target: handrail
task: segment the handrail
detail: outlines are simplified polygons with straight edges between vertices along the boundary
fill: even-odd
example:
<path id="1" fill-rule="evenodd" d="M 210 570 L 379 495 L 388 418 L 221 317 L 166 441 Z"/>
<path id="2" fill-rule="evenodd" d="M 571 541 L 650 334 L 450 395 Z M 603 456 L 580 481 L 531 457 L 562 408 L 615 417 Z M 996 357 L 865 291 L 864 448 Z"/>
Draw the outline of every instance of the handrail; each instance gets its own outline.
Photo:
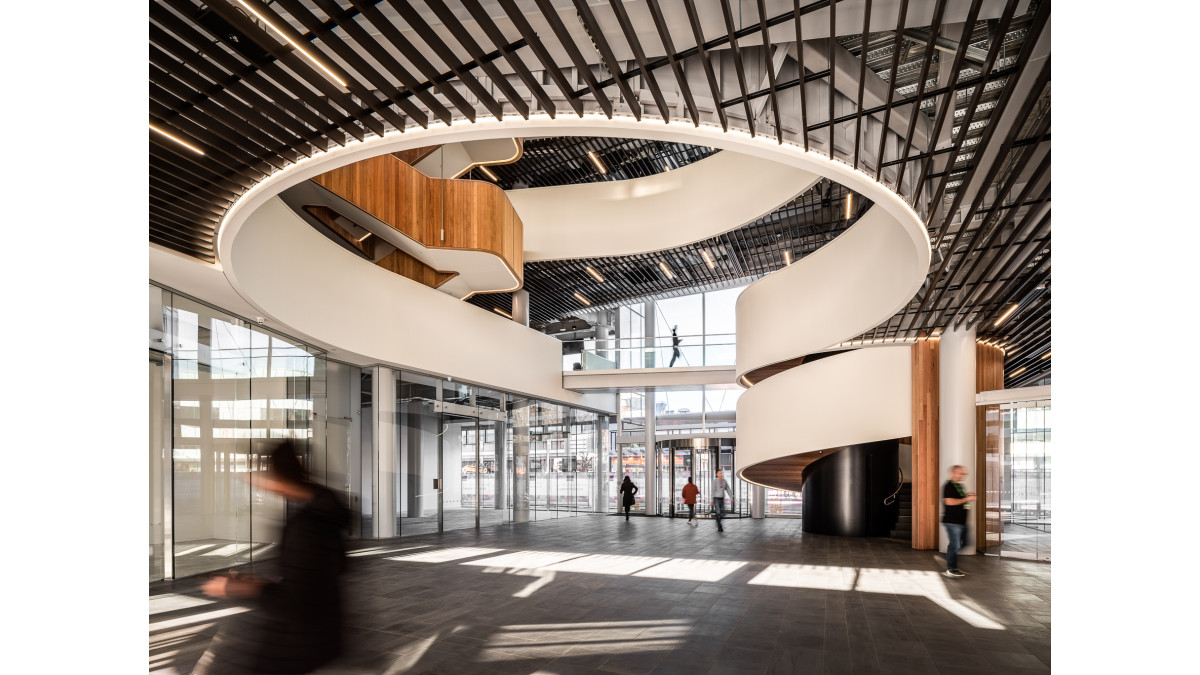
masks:
<path id="1" fill-rule="evenodd" d="M 899 484 L 894 492 L 883 500 L 884 506 L 889 506 L 895 502 L 896 498 L 903 487 L 904 483 L 903 479 L 904 475 L 902 469 L 898 469 L 899 475 Z"/>

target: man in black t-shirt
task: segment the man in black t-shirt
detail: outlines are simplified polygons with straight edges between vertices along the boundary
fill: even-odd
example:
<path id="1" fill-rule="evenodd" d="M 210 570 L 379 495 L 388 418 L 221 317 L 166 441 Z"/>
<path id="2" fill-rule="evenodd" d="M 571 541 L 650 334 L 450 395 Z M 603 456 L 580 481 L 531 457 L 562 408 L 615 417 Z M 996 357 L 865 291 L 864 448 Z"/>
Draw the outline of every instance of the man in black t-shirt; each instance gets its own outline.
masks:
<path id="1" fill-rule="evenodd" d="M 942 521 L 946 528 L 948 539 L 946 554 L 947 570 L 944 574 L 950 577 L 961 577 L 966 575 L 958 569 L 958 552 L 966 543 L 968 504 L 976 500 L 975 493 L 966 491 L 961 482 L 968 475 L 964 466 L 956 465 L 951 468 L 951 476 L 944 486 L 943 492 L 944 512 Z"/>

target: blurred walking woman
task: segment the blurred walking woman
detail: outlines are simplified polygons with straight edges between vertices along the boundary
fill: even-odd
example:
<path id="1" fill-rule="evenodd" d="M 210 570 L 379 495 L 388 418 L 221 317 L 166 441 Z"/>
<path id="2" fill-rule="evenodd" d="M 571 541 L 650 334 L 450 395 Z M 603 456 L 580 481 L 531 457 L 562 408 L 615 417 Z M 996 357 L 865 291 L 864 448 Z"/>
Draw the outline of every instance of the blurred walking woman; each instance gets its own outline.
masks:
<path id="1" fill-rule="evenodd" d="M 624 508 L 626 521 L 628 521 L 630 508 L 634 505 L 635 501 L 634 495 L 638 492 L 637 486 L 633 484 L 628 474 L 624 479 L 619 490 L 623 494 L 622 503 Z"/>
<path id="2" fill-rule="evenodd" d="M 216 598 L 252 599 L 253 610 L 224 627 L 193 672 L 208 675 L 232 673 L 307 673 L 333 660 L 341 652 L 341 604 L 339 576 L 343 570 L 344 546 L 341 533 L 350 516 L 333 491 L 309 481 L 292 442 L 286 440 L 273 448 L 270 471 L 254 476 L 257 486 L 287 498 L 293 509 L 282 531 L 276 574 L 270 577 L 251 575 L 213 577 L 201 587 L 204 593 Z"/>

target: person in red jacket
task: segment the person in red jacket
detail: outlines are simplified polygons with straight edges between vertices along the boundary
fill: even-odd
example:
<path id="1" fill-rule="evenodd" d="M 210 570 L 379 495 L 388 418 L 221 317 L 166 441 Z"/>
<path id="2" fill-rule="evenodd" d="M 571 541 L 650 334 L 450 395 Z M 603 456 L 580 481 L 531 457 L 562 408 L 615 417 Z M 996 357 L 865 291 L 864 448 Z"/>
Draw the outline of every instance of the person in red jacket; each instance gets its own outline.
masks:
<path id="1" fill-rule="evenodd" d="M 689 475 L 687 483 L 682 490 L 683 501 L 687 505 L 689 512 L 689 517 L 687 521 L 689 525 L 698 526 L 698 522 L 695 518 L 695 511 L 696 499 L 699 494 L 698 488 L 693 482 Z"/>

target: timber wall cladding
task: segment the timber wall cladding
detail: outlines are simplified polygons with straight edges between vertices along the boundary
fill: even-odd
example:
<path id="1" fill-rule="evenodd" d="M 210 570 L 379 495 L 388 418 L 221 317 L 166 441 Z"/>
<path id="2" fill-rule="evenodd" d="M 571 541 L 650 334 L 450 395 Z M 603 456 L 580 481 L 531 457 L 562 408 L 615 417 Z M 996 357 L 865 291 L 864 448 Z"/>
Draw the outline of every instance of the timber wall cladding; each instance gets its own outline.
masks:
<path id="1" fill-rule="evenodd" d="M 941 499 L 939 441 L 939 340 L 922 340 L 912 346 L 912 415 L 913 515 L 912 548 L 917 549 L 937 549 Z"/>
<path id="2" fill-rule="evenodd" d="M 523 278 L 522 223 L 504 192 L 498 186 L 480 181 L 432 178 L 423 174 L 391 154 L 385 154 L 342 167 L 315 177 L 313 181 L 428 248 L 482 251 L 500 257 L 520 283 Z"/>
<path id="3" fill-rule="evenodd" d="M 987 406 L 976 406 L 976 468 L 974 479 L 978 499 L 973 509 L 977 548 L 986 547 L 989 543 L 988 535 L 999 527 L 998 516 L 999 485 L 998 476 L 992 477 L 996 485 L 989 485 L 989 470 L 994 470 L 989 464 L 989 455 L 995 461 L 999 452 L 998 408 L 993 411 L 993 420 L 989 421 Z M 976 393 L 1003 389 L 1005 351 L 997 347 L 976 342 Z M 997 501 L 997 509 L 991 512 L 988 505 Z M 998 521 L 989 523 L 989 512 Z"/>

